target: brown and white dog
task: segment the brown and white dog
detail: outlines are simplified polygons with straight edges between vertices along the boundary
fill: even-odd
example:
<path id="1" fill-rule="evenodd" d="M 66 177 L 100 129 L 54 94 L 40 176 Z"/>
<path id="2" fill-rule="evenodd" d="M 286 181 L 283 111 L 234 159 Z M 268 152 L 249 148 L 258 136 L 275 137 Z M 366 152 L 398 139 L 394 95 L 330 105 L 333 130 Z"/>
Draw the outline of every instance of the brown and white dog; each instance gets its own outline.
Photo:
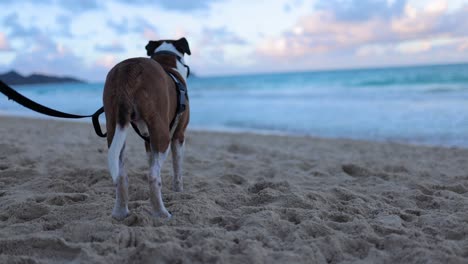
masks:
<path id="1" fill-rule="evenodd" d="M 119 63 L 111 69 L 107 76 L 103 94 L 104 109 L 106 118 L 108 150 L 108 166 L 116 188 L 116 199 L 112 213 L 113 217 L 120 220 L 128 216 L 128 178 L 125 168 L 124 158 L 125 142 L 131 122 L 136 125 L 143 135 L 149 137 L 149 142 L 144 142 L 150 165 L 150 170 L 148 178 L 150 189 L 150 199 L 152 215 L 160 217 L 170 218 L 171 214 L 167 210 L 164 205 L 161 192 L 162 187 L 161 176 L 161 168 L 168 154 L 170 145 L 172 151 L 174 176 L 172 186 L 174 191 L 183 191 L 182 172 L 182 166 L 184 150 L 184 136 L 189 120 L 189 109 L 188 100 L 186 104 L 186 110 L 176 118 L 178 101 L 177 87 L 173 79 L 166 71 L 170 73 L 186 86 L 186 79 L 188 75 L 188 68 L 184 63 L 184 54 L 191 54 L 188 43 L 184 37 L 178 40 L 168 40 L 150 41 L 146 47 L 148 55 L 152 58 L 136 58 L 128 59 Z M 175 120 L 172 130 L 170 128 L 171 120 Z"/>

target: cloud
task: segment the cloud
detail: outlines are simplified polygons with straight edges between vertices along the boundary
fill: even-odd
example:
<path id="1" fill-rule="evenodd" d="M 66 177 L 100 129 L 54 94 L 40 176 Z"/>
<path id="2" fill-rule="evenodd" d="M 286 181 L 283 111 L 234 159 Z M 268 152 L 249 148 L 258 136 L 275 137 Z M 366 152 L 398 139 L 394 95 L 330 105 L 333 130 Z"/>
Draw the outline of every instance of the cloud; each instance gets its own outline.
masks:
<path id="1" fill-rule="evenodd" d="M 409 35 L 426 34 L 434 30 L 438 25 L 441 21 L 440 20 L 441 16 L 447 11 L 447 1 L 433 1 L 426 6 L 424 10 L 417 10 L 410 5 L 406 5 L 404 15 L 400 18 L 393 20 L 391 24 L 391 27 L 394 32 L 403 35 Z"/>
<path id="2" fill-rule="evenodd" d="M 458 51 L 463 52 L 468 51 L 468 38 L 466 38 L 459 41 L 457 48 Z"/>
<path id="3" fill-rule="evenodd" d="M 362 57 L 381 56 L 386 54 L 391 50 L 391 46 L 387 45 L 380 45 L 376 44 L 372 45 L 364 45 L 358 48 L 355 53 L 358 57 Z"/>
<path id="4" fill-rule="evenodd" d="M 237 56 L 231 52 L 240 47 L 248 47 L 248 42 L 234 32 L 230 31 L 227 27 L 223 26 L 221 27 L 204 27 L 201 32 L 201 37 L 192 47 L 192 53 L 191 57 L 194 62 L 194 67 L 218 67 L 222 66 L 230 59 L 236 60 Z"/>
<path id="5" fill-rule="evenodd" d="M 35 36 L 43 34 L 47 30 L 47 34 L 60 36 L 65 37 L 72 37 L 72 32 L 70 28 L 72 19 L 69 15 L 62 14 L 55 17 L 55 22 L 54 27 L 50 28 L 48 27 L 41 30 L 40 28 L 34 25 L 30 26 L 25 26 L 20 22 L 20 18 L 18 13 L 11 13 L 4 18 L 2 22 L 4 26 L 10 33 L 8 34 L 10 38 L 16 38 L 29 39 Z"/>
<path id="6" fill-rule="evenodd" d="M 115 33 L 119 35 L 123 35 L 133 33 L 141 34 L 144 39 L 149 40 L 153 40 L 158 38 L 158 29 L 145 19 L 140 17 L 136 17 L 132 19 L 129 19 L 125 17 L 119 21 L 115 21 L 111 20 L 107 21 L 107 25 L 112 29 L 113 29 Z"/>
<path id="7" fill-rule="evenodd" d="M 94 63 L 95 66 L 101 67 L 107 70 L 109 70 L 114 66 L 117 64 L 117 59 L 115 56 L 111 55 L 106 55 L 97 59 Z"/>
<path id="8" fill-rule="evenodd" d="M 430 41 L 417 41 L 413 42 L 409 42 L 400 44 L 396 46 L 396 50 L 401 53 L 404 54 L 412 54 L 425 52 L 430 50 L 434 47 L 433 46 Z"/>
<path id="9" fill-rule="evenodd" d="M 41 33 L 41 31 L 38 27 L 34 26 L 29 27 L 25 27 L 19 23 L 19 18 L 17 13 L 13 13 L 9 15 L 8 15 L 4 18 L 3 23 L 5 27 L 10 29 L 11 31 L 12 32 L 8 35 L 12 38 L 19 37 L 29 37 L 37 35 Z"/>
<path id="10" fill-rule="evenodd" d="M 0 32 L 0 52 L 11 51 L 12 51 L 8 40 L 3 32 Z"/>
<path id="11" fill-rule="evenodd" d="M 22 0 L 21 3 L 30 3 L 35 5 L 54 6 L 59 6 L 66 10 L 74 12 L 82 12 L 97 9 L 102 7 L 100 2 L 96 0 L 78 0 L 80 1 L 70 0 L 66 1 L 60 0 Z M 2 0 L 2 4 L 9 5 L 16 4 L 20 1 L 10 0 Z"/>
<path id="12" fill-rule="evenodd" d="M 100 8 L 101 6 L 97 0 L 89 0 L 69 1 L 65 1 L 57 0 L 53 2 L 67 10 L 75 12 L 81 12 L 85 11 L 94 10 Z"/>
<path id="13" fill-rule="evenodd" d="M 348 4 L 356 1 L 344 1 L 334 0 L 323 4 L 328 7 L 299 19 L 295 26 L 277 37 L 270 37 L 259 43 L 256 48 L 256 54 L 261 58 L 281 60 L 290 58 L 307 57 L 315 56 L 319 54 L 332 54 L 347 53 L 354 54 L 359 57 L 370 56 L 380 56 L 387 52 L 405 54 L 416 54 L 430 51 L 435 47 L 448 47 L 449 43 L 466 36 L 468 29 L 467 7 L 451 13 L 447 12 L 447 0 L 433 0 L 427 3 L 422 9 L 418 9 L 407 3 L 401 12 L 400 7 L 404 1 L 394 1 L 392 6 L 388 6 L 387 1 L 363 1 L 361 5 L 363 14 L 368 9 L 374 9 L 365 15 L 359 16 L 352 7 L 344 6 L 333 11 L 328 5 L 338 6 L 339 3 Z M 388 9 L 389 14 L 385 16 L 375 15 Z M 447 39 L 435 45 L 431 43 L 437 39 Z M 464 43 L 454 50 L 464 50 Z"/>
<path id="14" fill-rule="evenodd" d="M 318 2 L 316 6 L 317 10 L 324 11 L 330 13 L 334 13 L 337 20 L 342 21 L 362 21 L 374 18 L 387 19 L 401 15 L 408 0 L 396 0 L 392 1 L 384 0 L 323 0 Z"/>
<path id="15" fill-rule="evenodd" d="M 198 0 L 194 1 L 190 0 L 160 0 L 156 1 L 152 0 L 119 0 L 125 4 L 154 5 L 158 5 L 164 8 L 169 10 L 182 11 L 190 11 L 208 9 L 212 3 L 219 2 L 223 0 Z"/>
<path id="16" fill-rule="evenodd" d="M 81 58 L 75 55 L 67 48 L 60 44 L 58 44 L 46 36 L 35 36 L 35 40 L 30 50 L 18 53 L 11 64 L 11 67 L 27 73 L 35 72 L 48 73 L 60 75 L 66 75 L 73 74 L 82 70 L 83 63 Z"/>
<path id="17" fill-rule="evenodd" d="M 68 15 L 58 15 L 55 19 L 57 23 L 58 31 L 58 35 L 65 37 L 72 37 L 72 32 L 70 28 L 72 20 L 72 17 Z"/>
<path id="18" fill-rule="evenodd" d="M 83 57 L 76 55 L 70 48 L 59 42 L 57 42 L 45 35 L 37 35 L 32 37 L 31 46 L 29 49 L 17 53 L 10 64 L 6 66 L 10 69 L 15 69 L 25 74 L 40 73 L 62 76 L 75 76 L 82 79 L 89 80 L 102 80 L 103 76 L 105 76 L 108 70 L 105 66 L 105 64 L 99 65 L 89 65 L 85 62 Z"/>
<path id="19" fill-rule="evenodd" d="M 239 36 L 233 32 L 229 31 L 226 27 L 219 27 L 217 28 L 204 28 L 202 32 L 203 37 L 201 43 L 203 45 L 230 45 L 228 44 L 237 45 L 246 45 L 247 41 Z"/>
<path id="20" fill-rule="evenodd" d="M 157 29 L 149 22 L 145 19 L 141 18 L 137 18 L 135 21 L 135 25 L 133 28 L 133 30 L 137 32 L 141 32 L 142 36 L 147 40 L 153 40 L 158 38 Z"/>
<path id="21" fill-rule="evenodd" d="M 101 45 L 99 44 L 95 45 L 95 50 L 101 52 L 109 52 L 116 53 L 125 52 L 125 48 L 122 45 L 122 44 L 117 41 L 114 41 L 113 43 L 106 45 Z"/>
<path id="22" fill-rule="evenodd" d="M 121 22 L 110 20 L 107 21 L 107 26 L 108 26 L 112 29 L 118 34 L 125 34 L 129 33 L 130 29 L 128 18 L 123 18 L 119 21 Z"/>
<path id="23" fill-rule="evenodd" d="M 366 21 L 339 21 L 334 14 L 328 12 L 320 11 L 308 16 L 302 17 L 294 27 L 279 37 L 267 38 L 258 45 L 256 51 L 261 57 L 291 58 L 331 52 L 341 50 L 351 49 L 362 44 L 375 41 L 386 37 L 385 25 L 383 21 L 377 19 Z"/>

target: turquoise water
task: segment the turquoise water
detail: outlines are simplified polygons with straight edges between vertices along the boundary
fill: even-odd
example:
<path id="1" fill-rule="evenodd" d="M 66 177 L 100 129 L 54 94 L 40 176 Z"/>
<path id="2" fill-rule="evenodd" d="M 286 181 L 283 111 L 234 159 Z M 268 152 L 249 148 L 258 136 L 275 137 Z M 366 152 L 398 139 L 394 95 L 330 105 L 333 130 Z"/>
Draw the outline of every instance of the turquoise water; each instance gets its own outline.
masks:
<path id="1" fill-rule="evenodd" d="M 249 131 L 306 135 L 334 138 L 348 138 L 370 140 L 407 142 L 424 144 L 468 147 L 468 64 L 452 65 L 330 71 L 271 74 L 202 78 L 189 79 L 189 90 L 191 109 L 191 128 L 238 131 Z M 20 86 L 15 87 L 23 94 L 48 106 L 64 111 L 79 114 L 90 114 L 102 105 L 101 100 L 103 84 L 62 84 L 60 85 Z M 0 111 L 5 113 L 38 116 L 4 98 L 0 98 Z"/>

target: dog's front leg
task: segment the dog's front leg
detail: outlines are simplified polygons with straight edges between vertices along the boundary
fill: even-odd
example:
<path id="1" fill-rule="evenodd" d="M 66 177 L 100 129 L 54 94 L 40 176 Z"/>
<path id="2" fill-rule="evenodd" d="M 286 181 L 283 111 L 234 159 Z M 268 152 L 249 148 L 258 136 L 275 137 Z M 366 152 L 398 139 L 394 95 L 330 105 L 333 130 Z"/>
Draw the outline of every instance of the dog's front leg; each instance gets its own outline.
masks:
<path id="1" fill-rule="evenodd" d="M 164 162 L 167 156 L 169 151 L 169 147 L 168 146 L 165 152 L 161 153 L 153 151 L 152 156 L 152 163 L 149 177 L 150 191 L 150 201 L 152 208 L 152 212 L 153 216 L 170 218 L 171 214 L 167 210 L 164 205 L 161 192 L 162 190 L 161 169 Z"/>
<path id="2" fill-rule="evenodd" d="M 173 171 L 173 191 L 178 192 L 184 191 L 183 190 L 183 181 L 182 168 L 184 153 L 184 147 L 185 145 L 183 140 L 175 139 L 172 140 L 171 149 L 172 153 Z"/>

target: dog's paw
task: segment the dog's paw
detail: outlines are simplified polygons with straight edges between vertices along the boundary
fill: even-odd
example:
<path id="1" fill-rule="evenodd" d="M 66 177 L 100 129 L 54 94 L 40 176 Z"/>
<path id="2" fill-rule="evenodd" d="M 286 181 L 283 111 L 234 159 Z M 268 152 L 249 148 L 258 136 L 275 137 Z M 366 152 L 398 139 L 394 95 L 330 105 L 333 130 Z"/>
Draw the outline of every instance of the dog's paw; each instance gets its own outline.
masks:
<path id="1" fill-rule="evenodd" d="M 115 219 L 120 221 L 126 218 L 130 214 L 128 208 L 114 208 L 112 212 L 112 217 Z"/>
<path id="2" fill-rule="evenodd" d="M 172 190 L 175 192 L 183 192 L 183 185 L 181 184 L 179 185 L 173 185 Z"/>
<path id="3" fill-rule="evenodd" d="M 168 220 L 172 218 L 171 212 L 170 214 L 166 209 L 163 210 L 158 211 L 154 211 L 150 214 L 154 217 L 159 218 L 164 218 Z"/>
<path id="4" fill-rule="evenodd" d="M 172 188 L 173 191 L 176 192 L 182 192 L 183 190 L 183 183 L 179 181 L 173 181 Z"/>

